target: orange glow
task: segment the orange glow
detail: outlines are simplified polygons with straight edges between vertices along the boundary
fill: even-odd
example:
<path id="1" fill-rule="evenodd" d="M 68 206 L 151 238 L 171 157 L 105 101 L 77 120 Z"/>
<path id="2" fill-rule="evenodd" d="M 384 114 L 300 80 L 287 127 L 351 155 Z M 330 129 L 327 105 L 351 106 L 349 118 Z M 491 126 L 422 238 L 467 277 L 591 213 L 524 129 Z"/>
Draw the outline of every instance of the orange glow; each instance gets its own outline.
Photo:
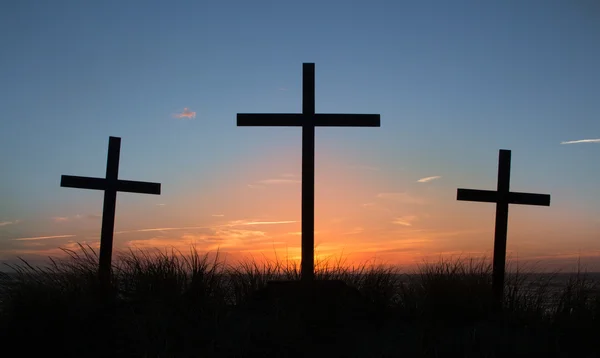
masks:
<path id="1" fill-rule="evenodd" d="M 339 159 L 327 149 L 318 154 L 316 172 L 315 245 L 316 261 L 345 259 L 344 263 L 349 266 L 367 262 L 413 265 L 442 257 L 492 257 L 495 209 L 493 204 L 456 202 L 456 187 L 444 177 L 424 183 L 417 183 L 420 175 L 402 172 L 402 177 L 414 178 L 396 183 L 389 180 L 391 174 Z M 119 197 L 114 242 L 115 251 L 131 249 L 174 249 L 186 254 L 193 245 L 200 252 L 221 252 L 236 260 L 250 258 L 257 260 L 290 260 L 299 264 L 301 238 L 300 213 L 299 152 L 273 151 L 272 156 L 249 163 L 234 175 L 215 183 L 209 183 L 192 193 L 180 193 L 175 190 L 158 199 L 163 205 L 140 205 L 138 200 L 127 196 Z M 593 225 L 572 211 L 567 212 L 559 206 L 546 208 L 514 206 L 510 207 L 507 255 L 526 260 L 540 259 L 551 261 L 570 260 L 581 251 L 589 257 L 600 257 L 600 244 L 597 240 Z M 56 237 L 49 240 L 36 240 L 34 244 L 15 240 L 0 253 L 2 259 L 29 254 L 58 256 L 62 254 L 58 247 L 76 248 L 76 241 L 99 245 L 100 220 L 65 220 L 60 213 L 52 213 L 40 233 L 39 237 Z"/>

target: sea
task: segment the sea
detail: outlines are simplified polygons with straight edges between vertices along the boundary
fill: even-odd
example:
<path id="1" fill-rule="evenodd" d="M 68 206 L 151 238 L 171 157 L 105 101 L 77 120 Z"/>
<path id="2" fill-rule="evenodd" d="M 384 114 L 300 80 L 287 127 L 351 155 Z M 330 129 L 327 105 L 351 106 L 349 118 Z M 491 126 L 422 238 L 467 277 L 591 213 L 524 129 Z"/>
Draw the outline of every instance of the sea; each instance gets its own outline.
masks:
<path id="1" fill-rule="evenodd" d="M 549 310 L 557 302 L 560 295 L 569 284 L 579 280 L 578 283 L 583 283 L 586 293 L 596 297 L 600 296 L 600 272 L 572 273 L 565 272 L 561 273 L 519 273 L 519 277 L 522 283 L 518 285 L 522 292 L 533 294 L 541 290 L 551 298 L 547 303 Z M 3 292 L 5 288 L 5 283 L 17 277 L 17 274 L 13 272 L 4 272 L 0 271 L 0 306 L 1 308 Z M 417 274 L 396 274 L 397 284 L 408 284 L 416 278 Z M 510 291 L 511 283 L 516 278 L 515 274 L 507 273 L 506 278 L 506 291 Z"/>

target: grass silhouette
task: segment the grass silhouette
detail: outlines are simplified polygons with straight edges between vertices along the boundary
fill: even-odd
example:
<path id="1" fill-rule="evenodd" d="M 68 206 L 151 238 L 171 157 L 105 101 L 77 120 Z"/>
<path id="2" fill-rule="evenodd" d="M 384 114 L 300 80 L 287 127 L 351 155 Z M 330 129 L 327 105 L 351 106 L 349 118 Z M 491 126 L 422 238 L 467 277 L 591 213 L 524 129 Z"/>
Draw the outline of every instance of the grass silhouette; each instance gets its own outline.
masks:
<path id="1" fill-rule="evenodd" d="M 97 255 L 91 247 L 81 245 L 78 251 L 65 250 L 68 258 L 52 260 L 46 267 L 33 267 L 25 261 L 9 267 L 13 273 L 0 273 L 0 332 L 4 350 L 24 356 L 53 353 L 63 356 L 162 357 L 279 356 L 433 357 L 455 355 L 466 357 L 493 357 L 527 355 L 594 357 L 600 355 L 600 296 L 597 283 L 581 269 L 573 274 L 535 275 L 522 268 L 509 269 L 506 280 L 504 310 L 499 315 L 491 310 L 491 266 L 483 259 L 455 259 L 423 264 L 414 272 L 402 273 L 396 267 L 368 264 L 347 267 L 342 259 L 316 262 L 316 277 L 320 280 L 341 280 L 358 291 L 363 300 L 341 309 L 336 317 L 328 315 L 344 303 L 308 308 L 324 318 L 311 323 L 311 334 L 306 333 L 305 314 L 295 314 L 289 306 L 277 306 L 269 300 L 263 309 L 255 304 L 270 280 L 298 280 L 301 269 L 294 262 L 249 260 L 229 265 L 220 253 L 200 253 L 193 246 L 186 256 L 176 251 L 130 251 L 118 254 L 113 264 L 113 295 L 108 299 L 98 294 Z M 558 277 L 564 281 L 557 287 Z M 359 318 L 356 311 L 365 311 Z"/>

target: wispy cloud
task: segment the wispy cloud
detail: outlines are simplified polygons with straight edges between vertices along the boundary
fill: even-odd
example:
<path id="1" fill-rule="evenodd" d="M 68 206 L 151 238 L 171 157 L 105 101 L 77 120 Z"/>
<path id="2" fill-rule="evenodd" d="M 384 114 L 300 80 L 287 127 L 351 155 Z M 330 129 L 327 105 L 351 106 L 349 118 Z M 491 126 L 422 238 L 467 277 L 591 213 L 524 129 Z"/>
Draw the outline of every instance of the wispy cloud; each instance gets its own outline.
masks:
<path id="1" fill-rule="evenodd" d="M 223 217 L 226 215 L 222 214 L 212 214 L 213 217 Z"/>
<path id="2" fill-rule="evenodd" d="M 268 243 L 274 240 L 268 236 L 266 232 L 258 230 L 235 229 L 229 228 L 223 228 L 221 229 L 217 229 L 212 236 L 213 244 L 207 247 L 208 250 L 213 250 L 226 248 L 231 251 L 242 251 L 259 248 L 260 244 Z"/>
<path id="3" fill-rule="evenodd" d="M 429 182 L 434 180 L 439 179 L 442 177 L 440 176 L 432 176 L 428 177 L 425 177 L 418 180 L 416 182 L 423 183 Z"/>
<path id="4" fill-rule="evenodd" d="M 187 251 L 191 245 L 203 251 L 213 251 L 227 248 L 227 256 L 253 251 L 260 252 L 276 244 L 281 245 L 285 245 L 286 241 L 276 241 L 264 231 L 256 229 L 250 229 L 226 227 L 217 227 L 203 233 L 186 233 L 183 235 L 166 235 L 160 234 L 143 239 L 137 238 L 125 242 L 125 246 L 134 247 L 141 249 L 158 249 L 166 247 L 174 248 L 181 252 Z"/>
<path id="5" fill-rule="evenodd" d="M 155 205 L 157 206 L 164 206 L 167 204 L 161 203 L 157 204 Z"/>
<path id="6" fill-rule="evenodd" d="M 125 246 L 136 250 L 160 250 L 164 248 L 173 249 L 175 254 L 183 254 L 183 255 L 191 249 L 197 248 L 200 250 L 204 250 L 206 245 L 215 242 L 206 235 L 183 235 L 179 238 L 175 237 L 166 237 L 162 236 L 145 238 L 146 239 L 139 239 L 129 240 L 123 243 Z"/>
<path id="7" fill-rule="evenodd" d="M 250 188 L 258 188 L 263 187 L 266 185 L 282 185 L 297 184 L 301 183 L 301 181 L 296 174 L 290 173 L 281 174 L 279 178 L 272 178 L 260 180 L 252 184 L 246 184 Z"/>
<path id="8" fill-rule="evenodd" d="M 238 239 L 256 237 L 264 237 L 266 234 L 266 232 L 258 230 L 231 229 L 227 229 L 225 230 L 217 230 L 215 236 L 219 237 L 225 240 L 230 239 Z"/>
<path id="9" fill-rule="evenodd" d="M 147 239 L 130 240 L 125 242 L 125 246 L 139 250 L 146 250 L 148 249 L 153 250 L 167 246 L 171 249 L 175 249 L 176 250 L 181 249 L 181 252 L 190 247 L 191 242 L 186 241 L 182 240 L 181 241 L 169 240 L 167 243 L 167 240 L 160 238 L 151 238 Z"/>
<path id="10" fill-rule="evenodd" d="M 5 226 L 17 224 L 21 221 L 20 220 L 16 220 L 14 221 L 0 221 L 0 227 Z"/>
<path id="11" fill-rule="evenodd" d="M 185 230 L 206 229 L 210 229 L 210 227 L 164 227 L 162 228 L 151 228 L 139 229 L 120 231 L 115 232 L 115 234 L 133 233 L 138 232 L 145 232 L 166 231 L 170 231 Z"/>
<path id="12" fill-rule="evenodd" d="M 421 239 L 408 239 L 406 240 L 394 240 L 390 241 L 370 242 L 356 247 L 356 250 L 367 253 L 371 252 L 374 253 L 397 253 L 414 251 L 418 251 L 422 250 L 423 246 L 428 244 L 432 241 Z"/>
<path id="13" fill-rule="evenodd" d="M 367 210 L 374 212 L 382 212 L 391 214 L 392 210 L 388 207 L 390 203 L 389 202 L 390 201 L 394 202 L 395 201 L 392 197 L 392 200 L 388 200 L 388 202 L 384 200 L 379 202 L 375 202 L 365 203 L 361 204 L 361 207 Z M 390 199 L 388 197 L 384 196 L 379 198 L 388 199 Z"/>
<path id="14" fill-rule="evenodd" d="M 355 227 L 349 231 L 342 233 L 342 235 L 350 235 L 359 234 L 365 231 L 363 227 Z"/>
<path id="15" fill-rule="evenodd" d="M 583 140 L 565 141 L 564 141 L 559 144 L 570 144 L 589 143 L 600 143 L 600 139 L 583 139 Z"/>
<path id="16" fill-rule="evenodd" d="M 412 252 L 421 250 L 421 248 L 419 247 L 402 247 L 398 248 L 394 248 L 378 250 L 375 252 L 382 253 L 401 253 Z"/>
<path id="17" fill-rule="evenodd" d="M 71 217 L 67 216 L 60 216 L 52 217 L 52 221 L 56 223 L 60 223 L 67 222 L 74 220 L 89 219 L 100 219 L 102 215 L 98 214 L 88 214 L 84 215 L 80 214 L 75 215 Z"/>
<path id="18" fill-rule="evenodd" d="M 51 239 L 64 238 L 73 237 L 77 235 L 56 235 L 54 236 L 50 236 L 30 237 L 13 239 L 13 241 L 29 241 L 40 240 Z"/>
<path id="19" fill-rule="evenodd" d="M 404 192 L 383 192 L 376 195 L 377 198 L 391 200 L 408 204 L 424 204 L 425 202 L 423 199 L 416 197 Z"/>
<path id="20" fill-rule="evenodd" d="M 265 185 L 272 184 L 296 184 L 301 183 L 301 181 L 296 179 L 264 179 L 266 180 L 261 180 L 257 182 L 261 184 L 267 184 Z"/>
<path id="21" fill-rule="evenodd" d="M 211 226 L 173 227 L 147 228 L 119 231 L 115 232 L 115 234 L 135 233 L 142 232 L 155 232 L 168 231 L 191 230 L 205 230 L 221 228 L 241 226 L 264 225 L 272 225 L 283 224 L 296 223 L 299 221 L 266 221 L 244 220 L 234 220 L 222 225 Z"/>
<path id="22" fill-rule="evenodd" d="M 379 167 L 363 165 L 348 165 L 347 167 L 350 169 L 362 170 L 369 171 L 379 171 L 380 169 Z"/>
<path id="23" fill-rule="evenodd" d="M 196 117 L 196 112 L 194 111 L 192 111 L 188 108 L 184 108 L 184 109 L 182 112 L 174 114 L 173 116 L 176 118 L 185 119 L 185 118 L 190 119 L 192 119 Z"/>
<path id="24" fill-rule="evenodd" d="M 223 225 L 226 226 L 238 226 L 259 225 L 272 225 L 285 224 L 296 223 L 299 221 L 265 221 L 243 220 L 235 220 Z"/>
<path id="25" fill-rule="evenodd" d="M 416 216 L 412 215 L 408 216 L 399 217 L 393 220 L 392 223 L 393 224 L 405 226 L 412 226 L 412 222 L 416 220 L 417 218 Z"/>

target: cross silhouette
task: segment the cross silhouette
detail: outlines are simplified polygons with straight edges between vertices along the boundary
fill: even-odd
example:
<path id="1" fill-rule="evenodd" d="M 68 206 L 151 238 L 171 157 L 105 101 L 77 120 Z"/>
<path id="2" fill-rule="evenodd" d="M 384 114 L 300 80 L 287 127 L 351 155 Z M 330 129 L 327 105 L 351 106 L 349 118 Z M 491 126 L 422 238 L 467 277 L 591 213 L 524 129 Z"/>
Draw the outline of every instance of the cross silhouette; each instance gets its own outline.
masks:
<path id="1" fill-rule="evenodd" d="M 106 290 L 110 284 L 111 263 L 116 204 L 116 197 L 117 191 L 160 195 L 161 191 L 161 184 L 148 182 L 121 180 L 118 179 L 118 175 L 121 137 L 109 137 L 109 142 L 106 174 L 106 178 L 99 178 L 63 175 L 61 177 L 61 187 L 66 187 L 99 190 L 104 190 L 104 199 L 102 220 L 99 265 L 99 276 L 101 284 Z"/>
<path id="2" fill-rule="evenodd" d="M 237 126 L 297 126 L 302 127 L 302 181 L 301 220 L 302 234 L 301 277 L 302 281 L 312 282 L 314 278 L 314 168 L 315 146 L 315 126 L 342 127 L 380 127 L 380 114 L 315 114 L 315 63 L 303 63 L 302 114 L 257 114 L 237 113 Z"/>
<path id="3" fill-rule="evenodd" d="M 499 165 L 498 174 L 497 191 L 462 189 L 457 189 L 457 200 L 465 201 L 488 202 L 496 203 L 495 239 L 494 240 L 492 289 L 497 305 L 501 305 L 503 301 L 506 252 L 508 217 L 508 210 L 509 204 L 515 204 L 545 206 L 550 206 L 550 195 L 514 192 L 509 192 L 511 161 L 511 150 L 500 149 L 499 154 Z"/>

